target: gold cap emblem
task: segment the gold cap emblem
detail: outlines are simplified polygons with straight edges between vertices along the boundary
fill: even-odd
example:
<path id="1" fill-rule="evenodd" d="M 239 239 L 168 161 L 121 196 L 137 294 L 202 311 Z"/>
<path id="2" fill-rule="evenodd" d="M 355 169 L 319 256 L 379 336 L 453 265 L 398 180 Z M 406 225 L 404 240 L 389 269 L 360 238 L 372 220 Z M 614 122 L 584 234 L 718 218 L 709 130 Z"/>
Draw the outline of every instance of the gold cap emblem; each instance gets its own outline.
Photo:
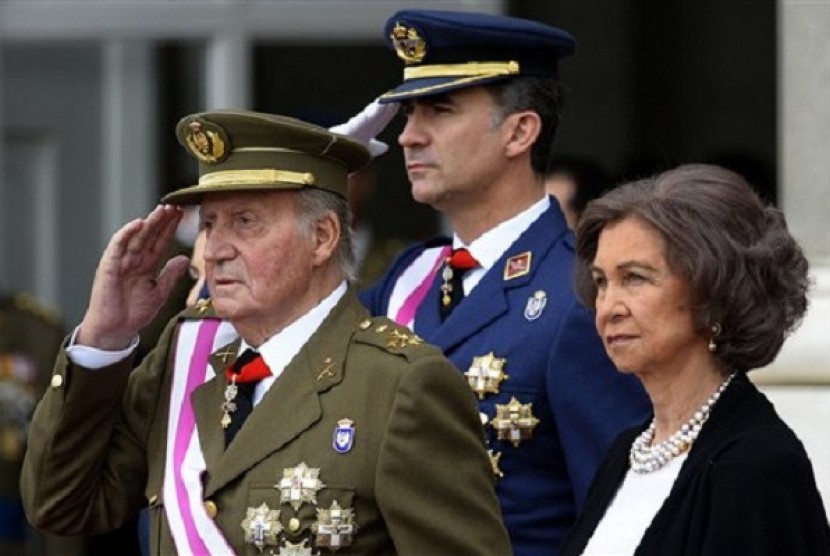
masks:
<path id="1" fill-rule="evenodd" d="M 220 127 L 211 123 L 195 119 L 188 124 L 188 131 L 186 137 L 186 143 L 191 153 L 200 160 L 209 164 L 215 164 L 221 162 L 227 157 L 226 134 Z"/>
<path id="2" fill-rule="evenodd" d="M 407 27 L 398 22 L 390 34 L 390 38 L 397 54 L 406 64 L 420 63 L 423 59 L 426 53 L 426 44 L 424 40 L 418 33 L 416 29 Z"/>

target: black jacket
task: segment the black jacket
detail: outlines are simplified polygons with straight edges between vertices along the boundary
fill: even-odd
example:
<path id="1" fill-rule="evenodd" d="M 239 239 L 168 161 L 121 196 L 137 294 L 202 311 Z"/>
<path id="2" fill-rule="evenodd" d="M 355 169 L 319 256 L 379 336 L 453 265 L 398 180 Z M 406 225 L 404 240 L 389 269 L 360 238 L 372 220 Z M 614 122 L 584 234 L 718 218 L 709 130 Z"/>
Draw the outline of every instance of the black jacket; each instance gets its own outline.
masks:
<path id="1" fill-rule="evenodd" d="M 772 405 L 743 374 L 739 374 L 721 396 L 682 467 L 669 495 L 646 531 L 636 551 L 636 556 L 651 555 L 754 555 L 818 556 L 830 554 L 830 530 L 811 464 L 801 442 L 777 414 Z M 560 556 L 581 554 L 621 484 L 628 469 L 628 451 L 634 439 L 644 427 L 623 432 L 614 443 L 594 480 L 584 509 L 561 548 Z"/>

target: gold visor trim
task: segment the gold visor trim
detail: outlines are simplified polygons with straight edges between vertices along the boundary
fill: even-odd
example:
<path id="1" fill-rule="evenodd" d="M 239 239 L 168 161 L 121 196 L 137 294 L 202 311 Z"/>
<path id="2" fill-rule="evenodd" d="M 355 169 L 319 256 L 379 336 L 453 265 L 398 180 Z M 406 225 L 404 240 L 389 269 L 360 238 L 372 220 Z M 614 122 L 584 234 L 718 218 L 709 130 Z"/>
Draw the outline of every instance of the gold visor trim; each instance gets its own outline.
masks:
<path id="1" fill-rule="evenodd" d="M 315 184 L 315 177 L 313 173 L 270 169 L 261 169 L 259 170 L 228 170 L 209 173 L 201 176 L 198 183 L 198 187 L 219 187 L 237 185 L 262 185 L 276 183 L 292 183 L 304 186 L 309 186 Z"/>
<path id="2" fill-rule="evenodd" d="M 519 73 L 520 67 L 518 61 L 509 61 L 505 62 L 472 62 L 460 64 L 448 64 L 426 65 L 414 67 L 408 67 L 404 68 L 404 81 L 421 78 L 441 77 L 464 76 L 472 77 L 479 76 L 513 75 Z"/>

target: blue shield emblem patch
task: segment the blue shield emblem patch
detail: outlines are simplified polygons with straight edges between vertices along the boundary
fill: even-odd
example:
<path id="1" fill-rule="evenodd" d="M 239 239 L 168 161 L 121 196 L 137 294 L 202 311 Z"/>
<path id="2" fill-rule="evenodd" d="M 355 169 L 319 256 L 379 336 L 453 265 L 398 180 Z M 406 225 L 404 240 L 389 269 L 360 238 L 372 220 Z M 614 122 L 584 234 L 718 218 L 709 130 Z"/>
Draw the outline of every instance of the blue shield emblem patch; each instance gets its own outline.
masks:
<path id="1" fill-rule="evenodd" d="M 335 451 L 342 454 L 349 452 L 353 447 L 355 432 L 354 425 L 352 421 L 348 419 L 343 419 L 338 421 L 337 427 L 335 429 L 332 440 L 332 444 Z"/>

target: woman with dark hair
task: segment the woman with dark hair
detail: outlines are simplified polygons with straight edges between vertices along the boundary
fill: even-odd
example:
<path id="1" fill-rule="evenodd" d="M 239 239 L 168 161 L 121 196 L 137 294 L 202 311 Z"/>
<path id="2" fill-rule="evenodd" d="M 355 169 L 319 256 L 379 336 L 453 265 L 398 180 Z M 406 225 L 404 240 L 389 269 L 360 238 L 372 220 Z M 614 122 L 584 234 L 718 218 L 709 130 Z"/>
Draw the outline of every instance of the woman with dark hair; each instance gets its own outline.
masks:
<path id="1" fill-rule="evenodd" d="M 652 401 L 653 419 L 619 436 L 596 475 L 583 512 L 562 547 L 560 554 L 712 555 L 763 554 L 811 555 L 830 554 L 830 529 L 809 459 L 800 441 L 746 376 L 748 371 L 771 363 L 807 308 L 808 264 L 779 210 L 764 205 L 741 176 L 714 165 L 684 165 L 649 179 L 623 185 L 587 205 L 577 230 L 578 273 L 577 285 L 581 298 L 596 311 L 596 325 L 608 353 L 620 372 L 637 375 Z"/>

